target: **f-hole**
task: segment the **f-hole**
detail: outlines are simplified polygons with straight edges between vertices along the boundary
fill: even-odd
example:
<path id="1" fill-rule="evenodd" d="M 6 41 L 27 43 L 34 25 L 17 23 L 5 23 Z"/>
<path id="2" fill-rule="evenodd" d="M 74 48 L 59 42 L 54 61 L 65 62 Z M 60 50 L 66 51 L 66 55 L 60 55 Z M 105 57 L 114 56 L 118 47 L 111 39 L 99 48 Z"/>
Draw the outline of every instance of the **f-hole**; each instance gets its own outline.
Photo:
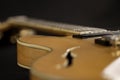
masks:
<path id="1" fill-rule="evenodd" d="M 58 69 L 60 69 L 64 67 L 69 67 L 73 65 L 74 61 L 73 61 L 76 56 L 77 58 L 77 55 L 71 52 L 74 50 L 78 48 L 80 48 L 80 46 L 76 46 L 74 47 L 68 48 L 62 56 L 62 58 L 66 59 L 65 60 L 63 64 L 59 64 L 55 67 Z"/>
<path id="2" fill-rule="evenodd" d="M 73 64 L 73 60 L 74 58 L 71 53 L 71 52 L 70 50 L 66 56 L 67 64 L 66 62 L 66 67 L 68 67 L 72 65 Z"/>

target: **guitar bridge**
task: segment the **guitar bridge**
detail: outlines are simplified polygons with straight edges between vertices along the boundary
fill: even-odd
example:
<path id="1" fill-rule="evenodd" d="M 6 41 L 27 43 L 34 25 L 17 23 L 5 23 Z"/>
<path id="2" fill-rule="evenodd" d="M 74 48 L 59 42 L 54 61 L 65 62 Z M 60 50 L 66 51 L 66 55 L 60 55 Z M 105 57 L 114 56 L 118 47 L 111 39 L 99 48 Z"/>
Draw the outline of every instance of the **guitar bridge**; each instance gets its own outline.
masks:
<path id="1" fill-rule="evenodd" d="M 118 35 L 106 35 L 100 38 L 95 39 L 95 43 L 100 45 L 107 46 L 115 46 L 120 47 L 120 34 L 116 34 Z"/>

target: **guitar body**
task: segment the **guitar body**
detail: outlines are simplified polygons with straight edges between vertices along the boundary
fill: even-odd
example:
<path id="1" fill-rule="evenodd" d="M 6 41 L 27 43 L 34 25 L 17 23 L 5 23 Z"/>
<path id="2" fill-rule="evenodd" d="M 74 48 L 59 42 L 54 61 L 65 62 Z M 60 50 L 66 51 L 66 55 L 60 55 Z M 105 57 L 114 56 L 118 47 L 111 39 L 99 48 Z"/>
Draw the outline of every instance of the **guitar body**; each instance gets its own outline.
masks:
<path id="1" fill-rule="evenodd" d="M 31 36 L 27 37 L 23 37 L 21 38 L 17 41 L 18 45 L 18 61 L 19 65 L 25 68 L 30 68 L 31 70 L 31 80 L 45 80 L 43 79 L 55 80 L 59 79 L 66 80 L 70 80 L 70 79 L 74 80 L 78 79 L 78 80 L 82 79 L 83 80 L 104 80 L 103 71 L 111 62 L 117 58 L 117 56 L 113 56 L 113 53 L 115 53 L 115 49 L 112 47 L 107 47 L 95 44 L 94 42 L 94 38 L 90 39 L 78 39 L 61 37 L 57 37 L 35 36 Z M 63 56 L 68 49 L 72 48 L 73 47 L 80 47 L 70 52 L 76 56 L 72 59 L 72 64 L 68 66 L 64 64 L 69 61 L 67 60 Z"/>

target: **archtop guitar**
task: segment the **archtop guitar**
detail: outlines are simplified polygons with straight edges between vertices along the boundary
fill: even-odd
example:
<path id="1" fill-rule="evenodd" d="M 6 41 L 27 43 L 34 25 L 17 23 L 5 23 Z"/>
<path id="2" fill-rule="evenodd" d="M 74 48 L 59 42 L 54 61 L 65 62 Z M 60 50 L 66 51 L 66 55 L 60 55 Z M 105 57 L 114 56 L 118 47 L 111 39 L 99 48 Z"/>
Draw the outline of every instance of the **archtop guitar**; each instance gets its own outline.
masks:
<path id="1" fill-rule="evenodd" d="M 59 23 L 46 21 L 44 20 L 38 20 L 29 18 L 25 16 L 15 16 L 17 17 L 12 17 L 0 24 L 0 30 L 1 38 L 4 33 L 12 29 L 16 31 L 13 31 L 14 35 L 10 38 L 13 43 L 17 40 L 17 55 L 18 65 L 24 68 L 30 69 L 31 76 L 31 80 L 46 80 L 44 79 L 53 80 L 68 80 L 72 79 L 73 80 L 77 79 L 88 80 L 103 80 L 108 79 L 112 80 L 119 79 L 119 77 L 110 73 L 109 72 L 109 65 L 116 60 L 118 64 L 119 63 L 117 59 L 118 59 L 120 55 L 119 47 L 120 45 L 120 32 L 118 31 L 109 31 L 105 29 L 75 25 Z M 44 33 L 42 32 L 47 33 L 50 35 L 56 35 L 54 36 L 32 36 L 36 34 L 40 34 Z M 58 36 L 62 36 L 63 37 L 58 37 Z M 116 74 L 114 71 L 112 72 Z"/>

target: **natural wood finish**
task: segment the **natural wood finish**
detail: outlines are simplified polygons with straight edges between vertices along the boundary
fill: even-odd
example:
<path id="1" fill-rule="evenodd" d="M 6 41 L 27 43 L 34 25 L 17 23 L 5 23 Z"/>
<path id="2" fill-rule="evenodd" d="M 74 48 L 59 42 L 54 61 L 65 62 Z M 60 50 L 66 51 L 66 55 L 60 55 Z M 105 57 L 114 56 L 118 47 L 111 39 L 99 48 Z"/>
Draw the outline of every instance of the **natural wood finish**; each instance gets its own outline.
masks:
<path id="1" fill-rule="evenodd" d="M 39 45 L 34 43 L 34 45 L 32 48 L 32 44 L 29 42 L 24 41 L 20 39 L 18 39 L 22 41 L 19 41 L 23 43 L 17 43 L 17 57 L 18 63 L 21 67 L 28 68 L 29 69 L 33 61 L 37 60 L 36 59 L 41 57 L 49 53 L 50 51 L 45 49 L 37 48 L 33 47 L 37 45 Z M 26 45 L 29 44 L 31 45 Z M 29 41 L 31 41 L 30 39 Z"/>
<path id="2" fill-rule="evenodd" d="M 99 80 L 103 80 L 102 73 L 102 72 L 106 66 L 112 62 L 113 60 L 117 58 L 116 56 L 112 56 L 113 51 L 114 53 L 114 48 L 112 47 L 106 47 L 95 44 L 94 43 L 94 39 L 75 39 L 68 37 L 69 38 L 55 37 L 54 37 L 36 36 L 31 36 L 27 37 L 19 38 L 21 39 L 19 40 L 27 43 L 34 44 L 46 47 L 52 49 L 46 56 L 39 57 L 33 57 L 35 56 L 36 56 L 36 53 L 39 54 L 41 54 L 41 51 L 39 50 L 36 52 L 32 53 L 31 57 L 37 58 L 36 59 L 36 60 L 31 59 L 30 65 L 28 66 L 32 65 L 31 70 L 31 80 L 37 80 L 52 79 L 50 80 L 61 79 L 65 80 L 68 79 L 82 79 L 87 80 L 85 79 Z M 77 55 L 78 56 L 74 58 L 73 63 L 70 67 L 63 67 L 59 68 L 57 67 L 61 65 L 62 66 L 65 61 L 65 60 L 62 56 L 68 48 L 69 48 L 76 46 L 80 46 L 80 48 L 74 50 L 73 53 Z M 18 58 L 18 62 L 24 65 L 29 64 L 28 63 L 25 59 L 24 61 L 24 55 L 22 55 L 21 56 L 22 60 L 19 59 L 20 56 L 19 55 L 22 54 L 29 54 L 28 49 L 24 47 L 25 48 L 19 49 L 20 44 L 19 46 L 18 44 Z M 26 52 L 24 52 L 24 49 L 26 49 Z M 31 55 L 25 55 L 26 56 L 30 56 Z M 26 63 L 24 64 L 23 63 L 26 61 Z M 31 49 L 30 53 L 32 51 Z M 27 58 L 27 57 L 25 58 L 26 60 Z"/>

